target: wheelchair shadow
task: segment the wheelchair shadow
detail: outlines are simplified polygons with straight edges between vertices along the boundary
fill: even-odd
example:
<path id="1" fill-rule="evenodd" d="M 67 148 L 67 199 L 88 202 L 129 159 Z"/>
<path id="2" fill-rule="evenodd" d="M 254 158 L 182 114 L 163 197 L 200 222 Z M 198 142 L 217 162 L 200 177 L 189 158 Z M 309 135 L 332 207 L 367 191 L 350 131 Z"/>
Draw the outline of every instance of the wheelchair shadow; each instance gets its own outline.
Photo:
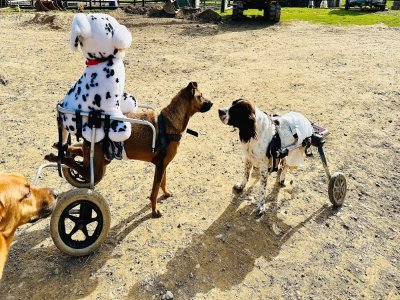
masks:
<path id="1" fill-rule="evenodd" d="M 193 242 L 189 247 L 178 250 L 174 257 L 167 265 L 166 272 L 148 282 L 138 282 L 131 289 L 127 299 L 150 299 L 153 295 L 170 290 L 177 299 L 191 299 L 199 293 L 206 293 L 215 288 L 223 291 L 228 290 L 241 283 L 250 272 L 254 269 L 256 260 L 263 256 L 268 262 L 278 255 L 282 246 L 300 229 L 311 220 L 315 218 L 321 222 L 335 214 L 330 212 L 331 208 L 325 205 L 294 227 L 287 224 L 277 217 L 277 199 L 280 188 L 276 186 L 266 200 L 271 204 L 263 218 L 256 220 L 255 215 L 255 205 L 243 206 L 241 200 L 251 193 L 251 189 L 240 195 L 234 195 L 230 205 L 218 219 L 202 234 L 193 238 Z"/>
<path id="2" fill-rule="evenodd" d="M 97 252 L 88 256 L 76 258 L 64 255 L 53 245 L 49 247 L 43 247 L 37 246 L 50 235 L 48 226 L 43 230 L 38 230 L 30 232 L 24 231 L 15 238 L 15 242 L 11 247 L 11 253 L 4 272 L 0 292 L 0 299 L 14 298 L 23 299 L 46 299 L 50 294 L 57 298 L 64 299 L 80 299 L 91 294 L 96 288 L 98 284 L 98 280 L 93 275 L 105 265 L 108 260 L 114 257 L 113 251 L 120 242 L 141 223 L 151 219 L 150 206 L 149 204 L 128 218 L 121 220 L 119 224 L 111 228 L 107 239 Z"/>
<path id="3" fill-rule="evenodd" d="M 243 206 L 241 200 L 253 192 L 251 188 L 244 193 L 233 197 L 231 203 L 220 217 L 202 234 L 193 238 L 191 245 L 178 251 L 168 264 L 166 272 L 155 279 L 150 287 L 143 282 L 136 283 L 129 292 L 128 299 L 148 299 L 165 290 L 170 290 L 179 298 L 188 299 L 201 292 L 205 293 L 214 288 L 227 290 L 242 282 L 248 273 L 252 271 L 257 258 L 262 257 L 269 261 L 279 254 L 281 247 L 295 233 L 313 218 L 318 222 L 322 222 L 335 214 L 329 206 L 324 206 L 293 228 L 277 217 L 276 200 L 280 189 L 275 187 L 266 201 L 272 204 L 264 217 L 255 220 L 254 205 Z M 97 252 L 89 256 L 76 258 L 64 255 L 52 244 L 48 247 L 40 246 L 41 242 L 49 237 L 49 225 L 43 230 L 30 231 L 26 230 L 17 235 L 12 246 L 9 260 L 4 271 L 0 292 L 0 299 L 45 299 L 50 295 L 62 299 L 79 299 L 90 296 L 96 289 L 99 283 L 96 273 L 107 273 L 107 270 L 101 270 L 108 260 L 119 257 L 113 250 L 140 224 L 152 218 L 148 203 L 141 210 L 122 220 L 110 230 L 107 240 Z"/>

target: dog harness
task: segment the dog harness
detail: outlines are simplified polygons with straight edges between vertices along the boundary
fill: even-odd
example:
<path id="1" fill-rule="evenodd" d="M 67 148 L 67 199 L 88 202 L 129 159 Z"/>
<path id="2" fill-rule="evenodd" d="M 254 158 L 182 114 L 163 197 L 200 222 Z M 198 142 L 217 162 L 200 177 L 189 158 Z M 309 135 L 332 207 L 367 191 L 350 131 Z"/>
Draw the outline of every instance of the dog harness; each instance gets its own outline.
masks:
<path id="1" fill-rule="evenodd" d="M 103 140 L 102 141 L 103 145 L 102 143 L 104 154 L 106 159 L 110 161 L 114 159 L 122 160 L 123 158 L 122 152 L 123 148 L 123 142 L 116 142 L 111 140 L 108 135 L 110 128 L 111 124 L 110 115 L 105 115 L 104 124 L 104 128 L 105 136 Z M 113 121 L 111 122 L 115 122 L 117 121 Z"/>
<path id="2" fill-rule="evenodd" d="M 289 153 L 285 153 L 287 154 L 283 156 L 281 154 L 281 140 L 279 135 L 277 131 L 272 138 L 272 139 L 267 148 L 266 156 L 270 159 L 272 159 L 272 165 L 270 169 L 269 167 L 269 172 L 276 172 L 281 159 L 283 158 Z"/>
<path id="3" fill-rule="evenodd" d="M 272 165 L 269 169 L 269 172 L 274 172 L 278 171 L 278 167 L 281 160 L 287 156 L 288 156 L 289 152 L 288 148 L 282 148 L 281 139 L 277 130 L 275 128 L 275 133 L 272 139 L 267 148 L 266 156 L 270 159 L 272 159 Z M 299 136 L 298 131 L 298 125 L 296 122 L 293 124 L 289 124 L 289 129 L 295 139 L 298 140 Z M 302 146 L 306 148 L 306 153 L 311 144 L 310 137 L 306 137 L 302 142 Z M 280 115 L 275 114 L 272 116 L 277 117 Z M 267 115 L 269 114 L 263 112 Z"/>
<path id="4" fill-rule="evenodd" d="M 160 113 L 158 116 L 158 120 L 159 134 L 157 140 L 157 146 L 161 151 L 165 151 L 165 155 L 166 154 L 166 150 L 170 142 L 174 141 L 176 142 L 180 142 L 182 135 L 180 134 L 167 134 L 166 131 L 165 124 L 165 120 L 164 116 Z"/>
<path id="5" fill-rule="evenodd" d="M 158 116 L 157 120 L 158 124 L 159 132 L 157 139 L 156 146 L 161 152 L 160 151 L 162 161 L 165 157 L 167 152 L 167 148 L 170 142 L 180 142 L 181 138 L 182 138 L 182 134 L 167 134 L 166 132 L 166 128 L 165 119 L 161 112 Z M 186 132 L 191 135 L 198 137 L 198 133 L 195 131 L 187 128 Z"/>

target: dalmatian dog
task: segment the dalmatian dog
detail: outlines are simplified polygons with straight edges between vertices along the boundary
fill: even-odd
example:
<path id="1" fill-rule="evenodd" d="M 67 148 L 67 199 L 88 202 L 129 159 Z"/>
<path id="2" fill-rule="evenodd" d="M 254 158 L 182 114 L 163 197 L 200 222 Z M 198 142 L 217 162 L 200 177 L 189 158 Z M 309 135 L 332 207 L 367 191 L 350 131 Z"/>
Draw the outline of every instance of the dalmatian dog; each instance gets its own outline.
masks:
<path id="1" fill-rule="evenodd" d="M 123 61 L 125 50 L 131 45 L 132 37 L 128 29 L 124 26 L 118 23 L 116 19 L 106 14 L 96 13 L 87 14 L 77 13 L 73 20 L 70 38 L 70 45 L 73 50 L 77 50 L 80 46 L 86 60 L 86 66 L 83 73 L 79 79 L 71 88 L 60 104 L 64 108 L 74 111 L 78 110 L 86 112 L 97 111 L 111 116 L 122 117 L 124 113 L 130 113 L 136 111 L 138 104 L 133 96 L 124 92 L 125 78 L 125 69 Z M 108 135 L 111 141 L 121 142 L 129 138 L 131 134 L 131 123 L 125 122 L 111 121 Z M 71 114 L 62 114 L 63 126 L 63 145 L 67 140 L 68 133 L 77 134 L 76 117 Z M 87 117 L 82 117 L 82 137 L 90 142 L 92 131 L 91 126 L 89 126 Z M 96 130 L 95 143 L 104 139 L 105 135 L 103 126 Z"/>

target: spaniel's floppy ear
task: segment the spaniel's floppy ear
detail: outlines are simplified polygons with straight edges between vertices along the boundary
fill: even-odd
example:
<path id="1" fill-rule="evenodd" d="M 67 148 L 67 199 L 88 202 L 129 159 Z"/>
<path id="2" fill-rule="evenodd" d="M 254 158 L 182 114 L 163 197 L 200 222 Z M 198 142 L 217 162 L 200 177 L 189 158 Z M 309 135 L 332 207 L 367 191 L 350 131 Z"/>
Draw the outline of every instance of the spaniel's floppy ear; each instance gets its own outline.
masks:
<path id="1" fill-rule="evenodd" d="M 73 20 L 72 25 L 70 39 L 70 45 L 72 50 L 77 50 L 79 44 L 80 38 L 86 38 L 90 36 L 91 32 L 91 27 L 86 15 L 82 13 L 77 13 L 79 14 L 76 14 Z"/>
<path id="2" fill-rule="evenodd" d="M 116 49 L 125 49 L 130 47 L 132 40 L 132 36 L 130 32 L 127 28 L 127 27 L 123 25 L 119 25 L 114 29 L 113 40 L 113 44 Z"/>
<path id="3" fill-rule="evenodd" d="M 198 86 L 197 82 L 190 82 L 186 88 L 186 90 L 187 90 L 191 93 L 192 97 L 195 95 L 195 90 L 196 90 Z"/>

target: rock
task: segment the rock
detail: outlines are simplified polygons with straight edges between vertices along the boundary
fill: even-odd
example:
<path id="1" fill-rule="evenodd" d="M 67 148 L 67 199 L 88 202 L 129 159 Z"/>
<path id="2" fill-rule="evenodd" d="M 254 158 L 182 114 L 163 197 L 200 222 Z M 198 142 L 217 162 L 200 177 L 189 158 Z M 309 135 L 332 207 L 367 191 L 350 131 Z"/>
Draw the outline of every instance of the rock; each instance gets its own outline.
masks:
<path id="1" fill-rule="evenodd" d="M 173 300 L 173 293 L 171 291 L 167 291 L 162 297 L 162 300 Z"/>
<path id="2" fill-rule="evenodd" d="M 5 87 L 8 83 L 8 79 L 7 81 L 1 74 L 0 76 L 0 84 L 4 85 Z"/>
<path id="3" fill-rule="evenodd" d="M 350 228 L 347 224 L 343 224 L 342 226 L 344 229 L 349 230 Z"/>

